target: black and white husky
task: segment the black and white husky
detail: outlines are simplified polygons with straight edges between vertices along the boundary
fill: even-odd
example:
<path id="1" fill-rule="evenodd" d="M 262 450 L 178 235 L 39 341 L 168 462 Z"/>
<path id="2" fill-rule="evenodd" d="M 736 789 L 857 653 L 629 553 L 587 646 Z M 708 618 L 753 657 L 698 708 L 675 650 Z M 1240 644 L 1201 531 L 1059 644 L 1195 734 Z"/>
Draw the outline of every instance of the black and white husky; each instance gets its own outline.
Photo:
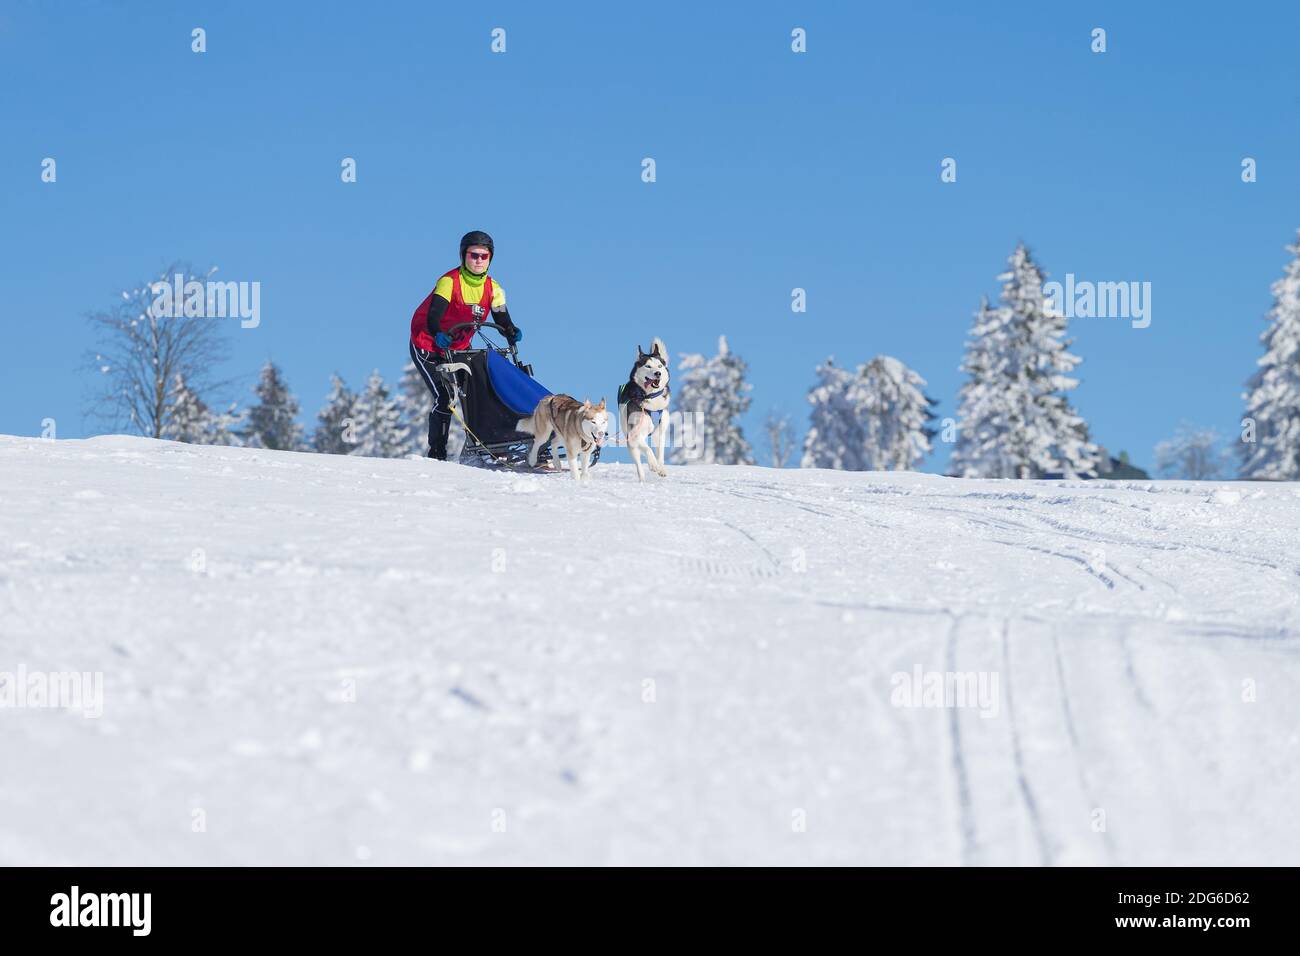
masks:
<path id="1" fill-rule="evenodd" d="M 644 481 L 644 471 L 641 460 L 643 453 L 648 460 L 651 469 L 660 476 L 666 477 L 664 451 L 668 425 L 668 409 L 670 400 L 668 354 L 662 340 L 655 336 L 652 342 L 652 350 L 646 354 L 638 344 L 638 356 L 627 381 L 619 389 L 620 430 L 625 435 L 640 481 Z M 648 439 L 657 430 L 651 413 L 660 413 L 656 439 L 657 453 L 651 449 Z"/>

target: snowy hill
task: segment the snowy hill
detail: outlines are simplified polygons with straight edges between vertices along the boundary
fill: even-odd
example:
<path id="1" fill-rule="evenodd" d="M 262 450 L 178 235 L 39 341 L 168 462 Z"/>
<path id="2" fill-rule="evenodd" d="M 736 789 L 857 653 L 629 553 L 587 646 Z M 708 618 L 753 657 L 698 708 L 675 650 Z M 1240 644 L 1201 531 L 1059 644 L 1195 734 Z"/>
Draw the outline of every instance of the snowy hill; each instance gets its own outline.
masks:
<path id="1" fill-rule="evenodd" d="M 56 442 L 0 436 L 0 673 L 103 672 L 102 717 L 33 706 L 0 708 L 0 864 L 873 863 L 1300 864 L 1300 487 L 1294 484 L 959 481 L 927 475 L 697 467 L 639 487 L 630 465 L 598 465 L 586 487 L 565 476 L 516 476 L 418 460 L 378 460 L 184 445 L 120 437 Z M 920 707 L 945 672 L 968 674 L 982 696 Z"/>

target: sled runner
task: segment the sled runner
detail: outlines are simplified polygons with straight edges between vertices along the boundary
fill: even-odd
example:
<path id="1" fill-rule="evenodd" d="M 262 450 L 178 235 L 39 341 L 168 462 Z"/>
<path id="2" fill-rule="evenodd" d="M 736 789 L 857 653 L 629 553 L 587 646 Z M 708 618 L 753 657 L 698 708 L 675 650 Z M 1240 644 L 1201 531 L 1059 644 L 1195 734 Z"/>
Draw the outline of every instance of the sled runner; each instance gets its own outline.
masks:
<path id="1" fill-rule="evenodd" d="M 490 328 L 504 335 L 504 330 L 494 323 L 462 323 L 445 330 L 451 335 L 471 325 L 484 344 L 483 348 L 452 352 L 434 367 L 450 390 L 453 412 L 465 427 L 466 440 L 460 456 L 461 463 L 488 466 L 503 466 L 527 469 L 527 457 L 534 436 L 515 430 L 518 421 L 533 414 L 538 402 L 552 393 L 532 377 L 532 367 L 520 361 L 513 341 L 504 347 L 493 343 L 482 331 Z M 551 441 L 539 451 L 538 466 L 548 466 L 554 455 Z M 598 447 L 591 461 L 599 458 Z"/>

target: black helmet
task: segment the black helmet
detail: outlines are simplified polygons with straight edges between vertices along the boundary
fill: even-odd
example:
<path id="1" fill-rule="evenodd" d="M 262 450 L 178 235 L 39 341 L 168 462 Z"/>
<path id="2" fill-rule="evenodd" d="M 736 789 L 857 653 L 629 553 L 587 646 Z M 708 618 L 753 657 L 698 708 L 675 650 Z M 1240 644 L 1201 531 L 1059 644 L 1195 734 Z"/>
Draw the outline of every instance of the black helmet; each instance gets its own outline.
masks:
<path id="1" fill-rule="evenodd" d="M 483 231 L 475 230 L 467 233 L 460 239 L 459 255 L 460 261 L 463 262 L 468 248 L 475 245 L 481 245 L 486 247 L 494 259 L 495 253 L 493 241 L 490 235 Z"/>

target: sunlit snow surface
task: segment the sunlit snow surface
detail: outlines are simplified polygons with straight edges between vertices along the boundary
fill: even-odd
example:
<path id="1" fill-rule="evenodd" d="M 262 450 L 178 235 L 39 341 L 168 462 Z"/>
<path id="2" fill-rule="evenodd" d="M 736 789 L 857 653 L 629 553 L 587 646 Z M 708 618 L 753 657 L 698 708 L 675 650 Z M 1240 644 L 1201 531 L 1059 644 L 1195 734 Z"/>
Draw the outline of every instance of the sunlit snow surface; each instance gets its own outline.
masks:
<path id="1" fill-rule="evenodd" d="M 102 672 L 103 716 L 40 707 L 0 708 L 0 864 L 1300 864 L 1300 484 L 965 481 L 926 475 L 699 466 L 639 486 L 630 465 L 599 464 L 585 486 L 564 475 L 512 475 L 420 460 L 380 460 L 191 446 L 120 437 L 55 442 L 0 436 L 0 672 Z M 998 691 L 983 707 L 896 706 L 916 673 L 966 672 Z"/>

